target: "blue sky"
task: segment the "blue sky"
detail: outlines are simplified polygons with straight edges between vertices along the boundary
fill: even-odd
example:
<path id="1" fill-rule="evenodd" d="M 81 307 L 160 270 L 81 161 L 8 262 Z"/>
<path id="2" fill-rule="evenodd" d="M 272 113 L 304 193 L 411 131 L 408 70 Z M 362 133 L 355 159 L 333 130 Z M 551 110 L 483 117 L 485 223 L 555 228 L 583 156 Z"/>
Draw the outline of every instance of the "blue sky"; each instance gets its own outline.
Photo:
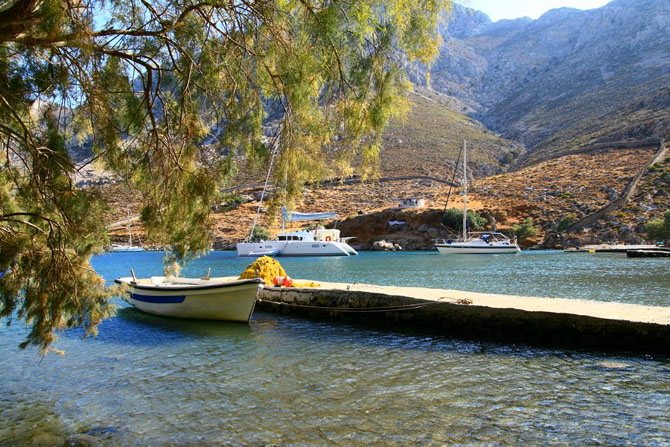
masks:
<path id="1" fill-rule="evenodd" d="M 456 2 L 468 7 L 479 10 L 485 13 L 494 21 L 502 19 L 512 19 L 526 16 L 536 19 L 545 12 L 551 9 L 563 7 L 570 7 L 584 10 L 589 9 L 597 8 L 606 4 L 611 0 L 455 0 Z"/>

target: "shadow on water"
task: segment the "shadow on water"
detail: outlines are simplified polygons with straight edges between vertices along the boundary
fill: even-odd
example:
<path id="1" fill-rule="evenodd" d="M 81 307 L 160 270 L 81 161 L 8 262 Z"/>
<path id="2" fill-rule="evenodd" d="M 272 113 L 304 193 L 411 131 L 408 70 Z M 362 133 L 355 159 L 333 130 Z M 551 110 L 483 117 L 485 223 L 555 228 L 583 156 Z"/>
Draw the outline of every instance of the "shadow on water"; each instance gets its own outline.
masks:
<path id="1" fill-rule="evenodd" d="M 299 343 L 304 340 L 305 344 L 317 339 L 322 343 L 334 345 L 343 344 L 347 346 L 355 345 L 386 349 L 442 352 L 465 355 L 476 354 L 517 357 L 566 356 L 577 352 L 557 349 L 546 349 L 518 344 L 513 344 L 491 341 L 475 340 L 446 335 L 438 334 L 428 329 L 406 326 L 392 326 L 381 324 L 373 324 L 348 320 L 328 320 L 312 317 L 281 315 L 264 312 L 256 312 L 251 322 L 253 328 L 258 330 L 259 335 L 263 334 L 275 336 L 280 335 Z"/>
<path id="2" fill-rule="evenodd" d="M 118 343 L 137 346 L 154 346 L 175 343 L 181 343 L 188 340 L 194 340 L 206 337 L 222 337 L 238 339 L 247 338 L 254 333 L 249 324 L 211 320 L 194 320 L 164 317 L 150 314 L 140 311 L 132 307 L 125 307 L 117 310 L 116 316 L 105 321 L 101 324 L 95 341 L 101 343 Z M 83 329 L 67 330 L 62 336 L 69 337 L 84 337 Z"/>
<path id="3" fill-rule="evenodd" d="M 481 339 L 470 337 L 435 333 L 433 329 L 414 326 L 395 325 L 377 321 L 335 320 L 321 318 L 313 316 L 303 316 L 281 315 L 264 312 L 255 312 L 251 326 L 258 330 L 259 335 L 267 333 L 272 336 L 277 332 L 297 342 L 319 339 L 321 343 L 365 346 L 384 349 L 449 353 L 461 355 L 483 355 L 495 357 L 516 358 L 544 358 L 548 357 L 582 359 L 619 359 L 623 361 L 639 361 L 668 362 L 670 356 L 642 354 L 622 351 L 597 351 L 585 349 L 565 348 Z"/>

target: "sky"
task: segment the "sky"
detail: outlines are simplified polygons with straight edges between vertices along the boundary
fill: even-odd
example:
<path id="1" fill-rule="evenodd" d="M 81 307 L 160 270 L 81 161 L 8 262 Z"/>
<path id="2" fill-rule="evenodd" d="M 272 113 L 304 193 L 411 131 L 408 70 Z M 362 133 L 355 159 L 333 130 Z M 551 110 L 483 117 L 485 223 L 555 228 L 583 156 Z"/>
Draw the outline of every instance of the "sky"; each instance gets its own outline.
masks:
<path id="1" fill-rule="evenodd" d="M 603 6 L 611 0 L 455 0 L 456 2 L 468 7 L 481 11 L 487 14 L 493 22 L 502 19 L 512 19 L 527 16 L 533 19 L 537 18 L 547 11 L 551 9 L 563 7 L 570 7 L 584 10 L 596 8 Z"/>

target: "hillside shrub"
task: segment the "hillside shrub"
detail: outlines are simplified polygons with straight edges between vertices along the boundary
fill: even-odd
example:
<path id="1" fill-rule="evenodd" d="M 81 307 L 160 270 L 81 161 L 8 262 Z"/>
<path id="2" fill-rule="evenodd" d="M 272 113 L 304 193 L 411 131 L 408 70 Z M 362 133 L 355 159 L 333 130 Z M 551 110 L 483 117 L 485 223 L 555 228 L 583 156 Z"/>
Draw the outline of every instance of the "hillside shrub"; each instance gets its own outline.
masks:
<path id="1" fill-rule="evenodd" d="M 253 242 L 264 240 L 268 240 L 272 237 L 270 231 L 265 228 L 261 226 L 256 225 L 253 229 L 251 239 Z"/>
<path id="2" fill-rule="evenodd" d="M 445 226 L 458 232 L 462 232 L 463 211 L 456 208 L 451 208 L 446 210 L 442 223 Z M 488 222 L 486 218 L 471 210 L 468 210 L 467 215 L 467 223 L 469 231 L 482 231 Z"/>
<path id="3" fill-rule="evenodd" d="M 575 213 L 570 213 L 562 218 L 556 226 L 552 229 L 554 232 L 561 233 L 567 231 L 570 226 L 577 221 L 577 217 Z"/>
<path id="4" fill-rule="evenodd" d="M 511 230 L 519 242 L 522 242 L 537 235 L 540 229 L 534 225 L 533 219 L 529 217 L 521 224 L 512 226 Z"/>
<path id="5" fill-rule="evenodd" d="M 666 211 L 661 218 L 651 220 L 647 222 L 647 230 L 649 239 L 658 241 L 670 239 L 670 211 Z"/>
<path id="6" fill-rule="evenodd" d="M 221 196 L 219 204 L 217 207 L 217 212 L 225 212 L 237 209 L 240 204 L 247 203 L 249 200 L 237 194 L 233 193 L 226 193 Z"/>

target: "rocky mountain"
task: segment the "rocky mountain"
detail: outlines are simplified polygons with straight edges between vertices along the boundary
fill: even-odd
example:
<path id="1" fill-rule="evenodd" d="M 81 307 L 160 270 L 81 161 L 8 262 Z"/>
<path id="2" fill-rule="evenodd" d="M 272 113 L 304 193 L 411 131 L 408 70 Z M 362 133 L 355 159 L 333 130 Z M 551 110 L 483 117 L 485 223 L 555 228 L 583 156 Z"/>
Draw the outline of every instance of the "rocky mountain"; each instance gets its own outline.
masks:
<path id="1" fill-rule="evenodd" d="M 670 2 L 666 0 L 614 0 L 602 8 L 584 11 L 568 8 L 553 9 L 536 20 L 526 18 L 493 22 L 483 13 L 456 4 L 440 28 L 443 41 L 439 57 L 431 69 L 431 88 L 460 100 L 460 111 L 474 117 L 505 138 L 524 145 L 528 150 L 524 160 L 528 165 L 545 154 L 604 141 L 670 136 Z M 425 77 L 416 74 L 414 81 L 421 83 Z"/>

